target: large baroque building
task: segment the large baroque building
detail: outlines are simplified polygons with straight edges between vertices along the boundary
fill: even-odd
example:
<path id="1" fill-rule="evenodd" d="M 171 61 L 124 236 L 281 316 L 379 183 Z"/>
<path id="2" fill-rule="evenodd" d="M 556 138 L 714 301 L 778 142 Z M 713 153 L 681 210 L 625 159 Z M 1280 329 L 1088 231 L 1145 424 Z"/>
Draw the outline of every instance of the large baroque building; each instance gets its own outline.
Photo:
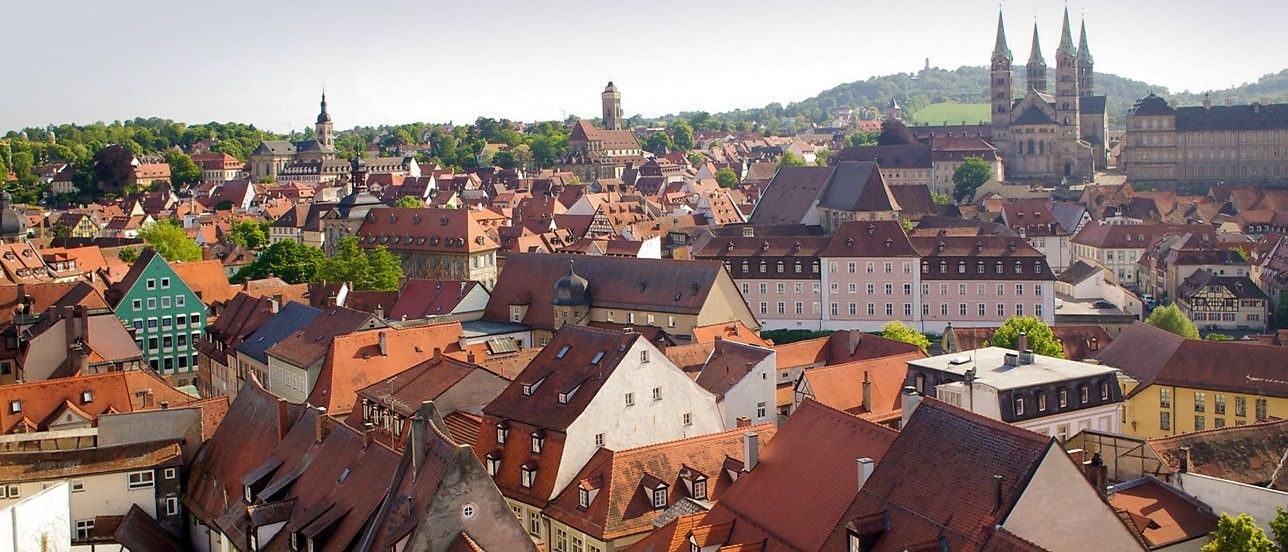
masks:
<path id="1" fill-rule="evenodd" d="M 1169 184 L 1209 185 L 1219 183 L 1263 184 L 1288 182 L 1288 104 L 1213 105 L 1207 97 L 1200 106 L 1172 107 L 1162 98 L 1152 93 L 1139 101 L 1128 114 L 1122 163 L 1130 181 Z"/>
<path id="2" fill-rule="evenodd" d="M 610 81 L 601 95 L 603 128 L 596 128 L 590 120 L 579 120 L 573 125 L 569 138 L 568 151 L 557 166 L 559 170 L 573 172 L 582 182 L 590 182 L 602 178 L 621 178 L 628 163 L 640 166 L 644 160 L 642 148 L 633 131 L 623 128 L 621 101 L 621 92 Z"/>
<path id="3" fill-rule="evenodd" d="M 283 141 L 275 140 L 262 142 L 249 156 L 249 162 L 251 177 L 256 180 L 268 177 L 277 178 L 280 172 L 288 166 L 298 162 L 319 162 L 335 159 L 333 123 L 327 109 L 325 93 L 323 93 L 320 106 L 320 111 L 315 126 L 315 139 L 299 141 Z"/>
<path id="4" fill-rule="evenodd" d="M 999 13 L 996 41 L 990 64 L 990 96 L 992 104 L 992 141 L 1005 158 L 1007 176 L 1019 180 L 1090 180 L 1096 170 L 1107 164 L 1106 144 L 1108 133 L 1105 96 L 1095 95 L 1093 60 L 1088 44 L 1085 21 L 1082 26 L 1079 44 L 1075 47 L 1066 8 L 1059 45 L 1056 51 L 1056 68 L 1053 86 L 1048 88 L 1048 67 L 1041 51 L 1036 23 L 1034 28 L 1031 53 L 1025 68 L 1026 75 L 1022 96 L 1014 98 L 1012 82 L 1012 55 L 1007 44 L 1002 17 Z"/>

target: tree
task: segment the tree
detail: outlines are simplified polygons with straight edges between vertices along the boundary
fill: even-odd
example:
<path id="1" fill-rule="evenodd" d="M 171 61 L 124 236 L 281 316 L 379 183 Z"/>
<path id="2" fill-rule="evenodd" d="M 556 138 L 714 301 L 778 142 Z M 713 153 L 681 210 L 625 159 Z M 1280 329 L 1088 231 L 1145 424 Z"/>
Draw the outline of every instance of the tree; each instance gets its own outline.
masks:
<path id="1" fill-rule="evenodd" d="M 1288 510 L 1281 506 L 1276 506 L 1276 517 L 1270 521 L 1269 525 L 1274 536 L 1274 540 L 1279 551 L 1288 551 Z"/>
<path id="2" fill-rule="evenodd" d="M 684 119 L 676 119 L 671 126 L 672 139 L 675 146 L 678 150 L 686 151 L 694 147 L 694 131 L 692 126 Z"/>
<path id="3" fill-rule="evenodd" d="M 514 156 L 512 152 L 502 150 L 504 151 L 498 151 L 492 155 L 490 163 L 493 165 L 508 169 L 514 168 L 516 165 Z"/>
<path id="4" fill-rule="evenodd" d="M 645 143 L 644 148 L 655 155 L 664 155 L 668 152 L 674 150 L 675 146 L 671 138 L 664 132 L 656 132 L 648 138 Z"/>
<path id="5" fill-rule="evenodd" d="M 1158 307 L 1153 310 L 1145 322 L 1150 325 L 1180 336 L 1187 339 L 1200 339 L 1199 331 L 1195 325 L 1175 303 L 1167 306 Z"/>
<path id="6" fill-rule="evenodd" d="M 1278 328 L 1283 329 L 1288 329 L 1288 290 L 1280 291 L 1279 304 L 1275 311 L 1275 321 Z"/>
<path id="7" fill-rule="evenodd" d="M 873 132 L 860 132 L 850 135 L 847 140 L 849 146 L 857 146 L 876 145 L 879 132 L 871 131 Z"/>
<path id="8" fill-rule="evenodd" d="M 534 164 L 535 156 L 530 146 L 526 144 L 519 144 L 510 150 L 516 168 L 525 170 Z"/>
<path id="9" fill-rule="evenodd" d="M 134 155 L 130 148 L 119 144 L 105 147 L 96 152 L 92 159 L 92 173 L 100 191 L 107 194 L 121 193 L 133 175 L 133 165 Z"/>
<path id="10" fill-rule="evenodd" d="M 1204 337 L 1205 340 L 1214 341 L 1229 341 L 1233 340 L 1233 337 L 1229 335 L 1221 333 L 1211 333 Z"/>
<path id="11" fill-rule="evenodd" d="M 1253 517 L 1245 513 L 1235 518 L 1223 512 L 1218 521 L 1217 529 L 1210 534 L 1210 542 L 1201 548 L 1201 552 L 1272 552 L 1276 551 L 1276 546 L 1256 524 Z"/>
<path id="12" fill-rule="evenodd" d="M 1059 358 L 1063 357 L 1063 345 L 1054 335 L 1050 327 L 1039 318 L 1028 316 L 1009 317 L 994 334 L 988 343 L 993 346 L 1014 349 L 1018 349 L 1018 340 L 1020 333 L 1026 333 L 1027 348 L 1037 354 Z"/>
<path id="13" fill-rule="evenodd" d="M 230 233 L 229 240 L 247 249 L 258 249 L 268 243 L 268 236 L 267 223 L 250 220 L 244 220 L 235 224 Z"/>
<path id="14" fill-rule="evenodd" d="M 240 269 L 233 278 L 234 282 L 266 278 L 272 275 L 292 284 L 314 281 L 327 259 L 321 250 L 292 240 L 284 240 L 273 244 L 259 254 L 254 262 Z"/>
<path id="15" fill-rule="evenodd" d="M 120 260 L 128 264 L 133 264 L 139 257 L 140 253 L 137 248 L 127 247 L 118 251 L 117 255 Z"/>
<path id="16" fill-rule="evenodd" d="M 953 173 L 954 191 L 954 197 L 959 203 L 974 196 L 975 191 L 993 176 L 992 169 L 986 161 L 976 156 L 965 157 L 962 164 L 957 167 Z"/>
<path id="17" fill-rule="evenodd" d="M 403 196 L 395 199 L 394 207 L 401 208 L 420 208 L 425 206 L 420 198 L 413 196 Z"/>
<path id="18" fill-rule="evenodd" d="M 16 176 L 21 179 L 31 175 L 31 171 L 34 165 L 34 157 L 31 152 L 21 151 L 12 154 L 12 169 Z"/>
<path id="19" fill-rule="evenodd" d="M 170 220 L 161 220 L 144 227 L 139 232 L 139 236 L 159 253 L 167 261 L 176 262 L 197 261 L 201 260 L 202 254 L 201 247 L 187 235 L 184 229 L 175 222 Z"/>
<path id="20" fill-rule="evenodd" d="M 400 261 L 382 245 L 367 253 L 368 259 L 370 279 L 362 289 L 368 289 L 384 291 L 394 291 L 398 289 L 404 274 Z"/>
<path id="21" fill-rule="evenodd" d="M 949 195 L 938 192 L 931 192 L 932 200 L 935 205 L 949 205 L 953 203 L 953 199 Z"/>
<path id="22" fill-rule="evenodd" d="M 805 161 L 801 158 L 790 152 L 785 152 L 782 157 L 779 164 L 780 167 L 785 166 L 805 166 Z"/>
<path id="23" fill-rule="evenodd" d="M 877 138 L 878 145 L 909 145 L 917 143 L 912 133 L 902 121 L 892 119 L 888 119 L 882 123 L 880 133 Z"/>
<path id="24" fill-rule="evenodd" d="M 698 167 L 706 164 L 706 159 L 701 153 L 695 152 L 690 152 L 685 156 L 690 165 L 694 167 Z"/>
<path id="25" fill-rule="evenodd" d="M 816 160 L 815 164 L 818 166 L 827 166 L 829 160 L 833 153 L 830 149 L 823 148 L 816 151 Z"/>
<path id="26" fill-rule="evenodd" d="M 177 186 L 193 184 L 200 182 L 202 174 L 200 169 L 188 155 L 176 149 L 171 149 L 166 151 L 164 156 L 166 161 L 170 168 L 170 174 L 171 182 Z"/>
<path id="27" fill-rule="evenodd" d="M 930 345 L 928 338 L 923 334 L 897 320 L 893 320 L 888 322 L 883 326 L 881 335 L 885 338 L 915 345 L 919 347 L 924 353 Z"/>
<path id="28" fill-rule="evenodd" d="M 733 169 L 728 167 L 725 167 L 718 170 L 716 174 L 716 180 L 720 187 L 725 188 L 733 188 L 737 186 L 739 182 L 737 175 Z"/>
<path id="29" fill-rule="evenodd" d="M 356 289 L 362 289 L 365 284 L 370 281 L 370 265 L 366 254 L 357 244 L 356 237 L 348 236 L 341 239 L 337 244 L 334 254 L 325 261 L 324 272 L 329 279 L 350 283 Z"/>

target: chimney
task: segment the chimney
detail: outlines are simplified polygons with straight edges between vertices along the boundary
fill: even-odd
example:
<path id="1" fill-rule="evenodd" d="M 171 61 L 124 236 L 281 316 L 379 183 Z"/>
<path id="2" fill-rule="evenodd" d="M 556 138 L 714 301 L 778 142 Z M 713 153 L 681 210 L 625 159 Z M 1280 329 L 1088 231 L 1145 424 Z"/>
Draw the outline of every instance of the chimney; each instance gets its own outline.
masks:
<path id="1" fill-rule="evenodd" d="M 1188 473 L 1189 465 L 1190 446 L 1182 446 L 1179 450 L 1181 454 L 1179 472 L 1182 473 Z"/>
<path id="2" fill-rule="evenodd" d="M 378 318 L 384 320 L 384 311 L 382 305 L 377 305 L 375 309 L 373 314 Z"/>
<path id="3" fill-rule="evenodd" d="M 744 433 L 743 446 L 743 472 L 749 472 L 753 470 L 758 463 L 758 448 L 759 442 L 758 437 L 758 433 L 754 431 L 749 431 Z"/>
<path id="4" fill-rule="evenodd" d="M 280 300 L 275 298 L 270 300 L 270 313 L 275 314 L 279 312 L 280 308 Z"/>
<path id="5" fill-rule="evenodd" d="M 1021 332 L 1018 337 L 1017 344 L 1017 352 L 1019 353 L 1020 359 L 1019 364 L 1024 364 L 1024 354 L 1028 349 L 1028 341 L 1027 337 L 1026 332 Z"/>
<path id="6" fill-rule="evenodd" d="M 315 443 L 321 443 L 326 434 L 325 420 L 326 416 L 326 407 L 316 407 L 317 413 L 314 420 L 315 438 Z"/>
<path id="7" fill-rule="evenodd" d="M 1205 93 L 1203 98 L 1202 105 L 1205 110 L 1211 110 L 1212 104 L 1209 93 Z"/>
<path id="8" fill-rule="evenodd" d="M 1003 504 L 1003 494 L 1002 487 L 1003 477 L 999 474 L 993 475 L 995 506 L 994 511 L 1000 510 Z"/>
<path id="9" fill-rule="evenodd" d="M 862 405 L 867 412 L 872 412 L 872 382 L 870 381 L 869 372 L 865 370 L 863 374 L 862 391 Z"/>
<path id="10" fill-rule="evenodd" d="M 362 434 L 363 432 L 363 451 L 371 444 L 372 440 L 372 435 L 374 428 L 374 424 L 370 422 L 363 423 Z"/>
<path id="11" fill-rule="evenodd" d="M 739 429 L 747 428 L 751 426 L 751 422 L 749 417 L 745 416 L 740 416 L 736 418 L 736 428 Z"/>
<path id="12" fill-rule="evenodd" d="M 162 401 L 160 404 L 160 409 L 163 410 L 168 410 L 169 405 L 169 401 Z"/>
<path id="13" fill-rule="evenodd" d="M 874 469 L 874 460 L 868 457 L 867 457 L 857 459 L 858 489 L 862 489 L 871 475 Z"/>
<path id="14" fill-rule="evenodd" d="M 378 334 L 378 344 L 381 357 L 382 356 L 388 356 L 388 348 L 386 332 L 380 331 Z"/>
<path id="15" fill-rule="evenodd" d="M 411 448 L 412 460 L 412 475 L 414 479 L 423 467 L 427 451 L 428 427 L 428 420 L 433 414 L 433 406 L 431 401 L 424 401 L 416 415 L 411 418 L 411 442 L 407 445 Z"/>
<path id="16" fill-rule="evenodd" d="M 291 424 L 290 413 L 290 403 L 284 400 L 277 400 L 277 418 L 278 436 L 279 440 L 284 439 L 289 430 Z"/>
<path id="17" fill-rule="evenodd" d="M 916 390 L 914 386 L 905 386 L 901 396 L 901 414 L 902 416 L 900 428 L 906 427 L 907 423 L 915 410 L 919 405 L 922 399 L 921 395 Z"/>

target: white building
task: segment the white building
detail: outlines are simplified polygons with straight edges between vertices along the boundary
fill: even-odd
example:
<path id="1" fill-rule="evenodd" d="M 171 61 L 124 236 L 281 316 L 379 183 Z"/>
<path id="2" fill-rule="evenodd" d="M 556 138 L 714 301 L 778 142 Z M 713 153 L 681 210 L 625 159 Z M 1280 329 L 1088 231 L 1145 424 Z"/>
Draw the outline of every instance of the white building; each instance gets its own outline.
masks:
<path id="1" fill-rule="evenodd" d="M 0 508 L 0 552 L 23 552 L 33 550 L 45 552 L 67 552 L 72 550 L 72 544 L 69 499 L 69 486 L 65 483 L 57 483 L 26 497 Z"/>
<path id="2" fill-rule="evenodd" d="M 920 393 L 990 418 L 1008 423 L 1046 435 L 1054 435 L 1062 441 L 1085 429 L 1120 433 L 1122 392 L 1118 382 L 1119 369 L 1106 366 L 1062 359 L 997 347 L 986 348 L 909 361 L 907 383 Z"/>
<path id="3" fill-rule="evenodd" d="M 740 417 L 754 424 L 776 420 L 776 385 L 777 359 L 775 350 L 718 338 L 712 345 L 712 352 L 696 378 L 697 384 L 717 397 L 718 405 L 726 430 L 737 428 Z"/>

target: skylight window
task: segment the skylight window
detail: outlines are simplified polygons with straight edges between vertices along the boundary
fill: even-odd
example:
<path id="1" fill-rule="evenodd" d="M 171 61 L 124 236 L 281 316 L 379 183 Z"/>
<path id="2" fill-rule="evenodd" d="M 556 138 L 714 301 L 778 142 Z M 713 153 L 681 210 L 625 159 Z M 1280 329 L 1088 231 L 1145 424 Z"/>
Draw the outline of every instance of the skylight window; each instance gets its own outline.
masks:
<path id="1" fill-rule="evenodd" d="M 556 359 L 563 359 L 570 349 L 570 345 L 563 345 L 556 355 Z"/>
<path id="2" fill-rule="evenodd" d="M 597 364 L 601 361 L 603 356 L 604 356 L 604 351 L 600 351 L 595 354 L 595 355 L 591 361 L 591 364 Z"/>

